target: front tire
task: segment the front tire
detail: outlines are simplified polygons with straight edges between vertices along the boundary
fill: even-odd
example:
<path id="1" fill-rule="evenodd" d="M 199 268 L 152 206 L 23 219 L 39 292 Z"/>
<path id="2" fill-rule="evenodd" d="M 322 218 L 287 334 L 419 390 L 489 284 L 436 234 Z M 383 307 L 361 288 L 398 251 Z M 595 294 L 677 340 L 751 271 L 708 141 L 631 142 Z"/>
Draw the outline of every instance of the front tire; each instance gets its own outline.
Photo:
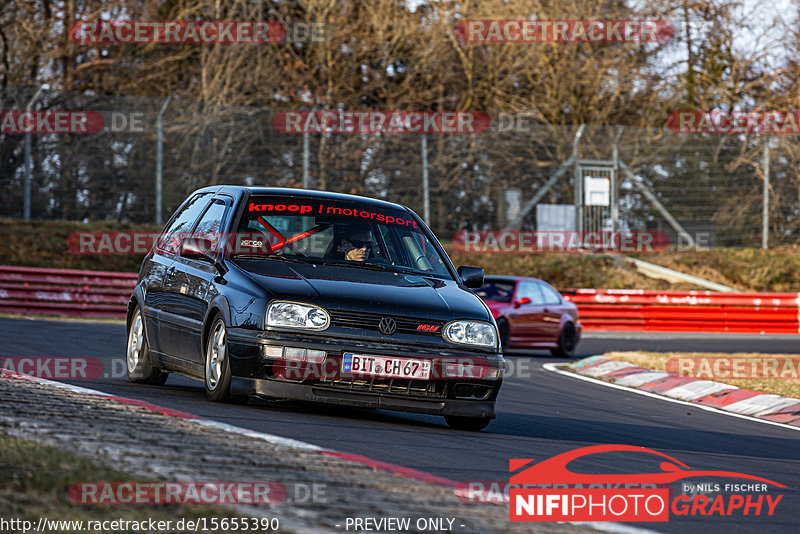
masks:
<path id="1" fill-rule="evenodd" d="M 563 328 L 559 337 L 558 346 L 556 349 L 551 349 L 552 356 L 560 358 L 571 358 L 575 356 L 577 344 L 576 337 L 576 331 L 573 323 L 566 323 Z"/>
<path id="2" fill-rule="evenodd" d="M 204 379 L 206 395 L 213 402 L 231 402 L 240 403 L 248 401 L 246 396 L 233 396 L 230 392 L 231 373 L 225 323 L 221 316 L 217 316 L 213 322 L 206 343 L 204 372 Z"/>
<path id="3" fill-rule="evenodd" d="M 126 364 L 127 374 L 130 382 L 154 385 L 163 385 L 168 377 L 168 373 L 155 368 L 150 362 L 149 353 L 149 345 L 144 327 L 144 323 L 140 308 L 137 304 L 128 326 L 128 338 L 126 354 Z"/>
<path id="4" fill-rule="evenodd" d="M 492 420 L 490 417 L 476 417 L 454 416 L 444 416 L 447 423 L 451 428 L 469 431 L 481 431 L 489 425 Z"/>

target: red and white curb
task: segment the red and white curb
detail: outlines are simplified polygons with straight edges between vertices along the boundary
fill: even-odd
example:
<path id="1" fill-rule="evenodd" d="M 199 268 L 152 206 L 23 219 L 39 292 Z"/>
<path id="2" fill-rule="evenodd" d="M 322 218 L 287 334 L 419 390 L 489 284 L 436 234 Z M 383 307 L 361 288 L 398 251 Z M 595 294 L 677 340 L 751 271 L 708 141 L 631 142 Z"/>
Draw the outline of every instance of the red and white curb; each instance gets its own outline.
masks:
<path id="1" fill-rule="evenodd" d="M 559 368 L 555 362 L 543 365 L 547 370 L 654 397 L 699 407 L 708 410 L 735 416 L 743 417 L 800 431 L 800 399 L 790 398 L 743 389 L 735 386 L 714 381 L 699 379 L 640 367 L 630 363 L 599 356 L 593 356 L 562 366 L 570 371 Z"/>

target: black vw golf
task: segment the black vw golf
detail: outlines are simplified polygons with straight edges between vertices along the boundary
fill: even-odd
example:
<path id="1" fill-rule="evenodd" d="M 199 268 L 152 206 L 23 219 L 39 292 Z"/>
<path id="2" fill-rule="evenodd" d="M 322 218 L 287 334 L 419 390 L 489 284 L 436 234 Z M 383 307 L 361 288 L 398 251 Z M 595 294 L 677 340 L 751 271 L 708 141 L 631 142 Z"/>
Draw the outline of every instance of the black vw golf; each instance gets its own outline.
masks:
<path id="1" fill-rule="evenodd" d="M 258 396 L 443 415 L 450 426 L 479 430 L 495 417 L 495 403 L 506 365 L 500 352 L 496 325 L 486 305 L 468 289 L 482 286 L 483 269 L 462 267 L 456 271 L 439 242 L 416 214 L 401 205 L 357 196 L 294 189 L 216 186 L 195 191 L 177 210 L 145 258 L 128 307 L 127 370 L 131 381 L 162 385 L 171 371 L 204 381 L 207 395 L 212 401 L 235 401 Z"/>

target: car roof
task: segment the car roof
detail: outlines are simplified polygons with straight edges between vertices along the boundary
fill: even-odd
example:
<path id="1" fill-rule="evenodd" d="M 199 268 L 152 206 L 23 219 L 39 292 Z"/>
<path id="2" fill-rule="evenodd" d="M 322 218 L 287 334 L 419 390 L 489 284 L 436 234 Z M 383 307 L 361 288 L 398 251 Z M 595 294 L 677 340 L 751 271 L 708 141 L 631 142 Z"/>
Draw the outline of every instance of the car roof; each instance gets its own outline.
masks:
<path id="1" fill-rule="evenodd" d="M 228 185 L 224 186 L 211 186 L 200 189 L 194 192 L 249 192 L 250 194 L 265 195 L 285 195 L 343 201 L 356 202 L 384 208 L 397 209 L 405 211 L 410 211 L 408 208 L 400 204 L 372 198 L 361 196 L 325 191 L 291 188 L 251 186 L 245 186 Z"/>

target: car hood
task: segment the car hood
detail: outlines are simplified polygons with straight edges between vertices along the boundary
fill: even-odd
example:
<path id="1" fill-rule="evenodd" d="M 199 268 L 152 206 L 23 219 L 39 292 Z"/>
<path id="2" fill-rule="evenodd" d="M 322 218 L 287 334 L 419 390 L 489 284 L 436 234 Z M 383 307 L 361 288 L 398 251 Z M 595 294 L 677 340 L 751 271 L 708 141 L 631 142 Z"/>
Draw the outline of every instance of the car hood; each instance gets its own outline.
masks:
<path id="1" fill-rule="evenodd" d="M 469 291 L 463 289 L 454 281 L 419 275 L 381 271 L 355 267 L 325 266 L 318 264 L 255 260 L 237 260 L 236 264 L 269 293 L 270 298 L 292 300 L 317 304 L 327 309 L 401 316 L 444 321 L 459 319 L 489 320 L 490 315 L 480 299 Z"/>

